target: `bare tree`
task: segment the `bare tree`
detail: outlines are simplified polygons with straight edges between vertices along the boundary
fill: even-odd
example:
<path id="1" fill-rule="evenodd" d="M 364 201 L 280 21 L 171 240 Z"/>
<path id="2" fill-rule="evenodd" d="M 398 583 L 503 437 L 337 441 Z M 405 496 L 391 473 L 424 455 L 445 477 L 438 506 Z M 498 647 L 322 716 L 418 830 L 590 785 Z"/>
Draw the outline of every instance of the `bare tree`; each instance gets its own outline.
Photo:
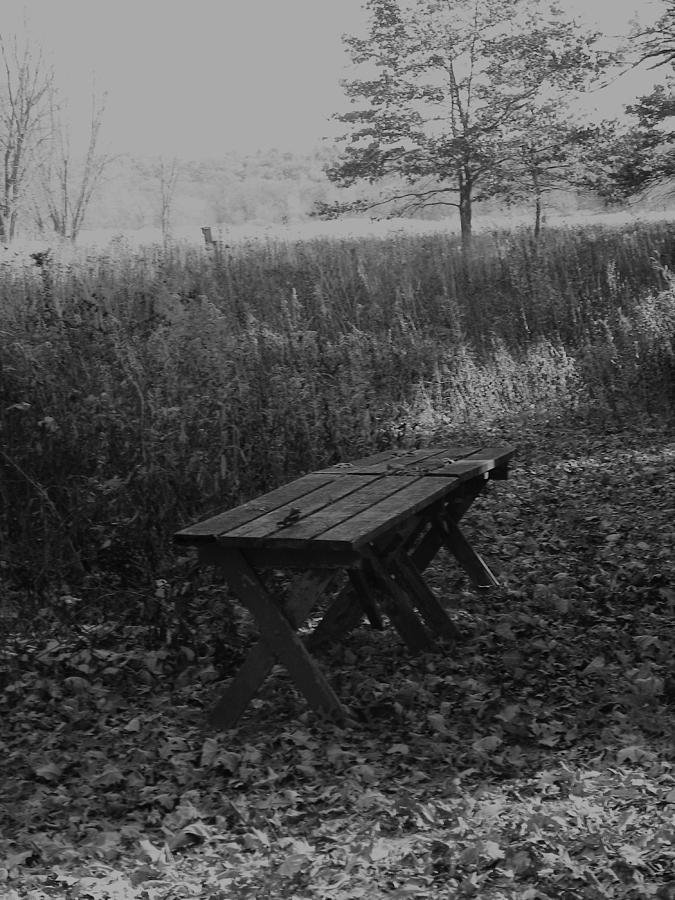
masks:
<path id="1" fill-rule="evenodd" d="M 43 145 L 49 136 L 49 99 L 54 83 L 53 72 L 45 64 L 41 50 L 32 48 L 27 38 L 22 41 L 15 35 L 7 41 L 0 36 L 0 164 L 2 168 L 0 179 L 0 240 L 7 242 L 14 238 L 20 208 L 29 186 L 31 170 Z"/>
<path id="2" fill-rule="evenodd" d="M 163 243 L 166 247 L 171 235 L 171 230 L 173 207 L 176 186 L 180 173 L 180 166 L 178 160 L 175 156 L 169 161 L 161 155 L 156 168 L 156 176 L 159 180 L 160 196 L 160 222 Z"/>
<path id="3" fill-rule="evenodd" d="M 92 90 L 90 129 L 87 149 L 83 159 L 79 164 L 72 155 L 70 130 L 62 108 L 52 95 L 51 114 L 51 151 L 45 165 L 43 179 L 43 194 L 48 217 L 56 234 L 63 238 L 75 241 L 82 227 L 92 196 L 112 158 L 109 154 L 99 153 L 99 139 L 105 109 L 106 95 L 99 99 Z"/>

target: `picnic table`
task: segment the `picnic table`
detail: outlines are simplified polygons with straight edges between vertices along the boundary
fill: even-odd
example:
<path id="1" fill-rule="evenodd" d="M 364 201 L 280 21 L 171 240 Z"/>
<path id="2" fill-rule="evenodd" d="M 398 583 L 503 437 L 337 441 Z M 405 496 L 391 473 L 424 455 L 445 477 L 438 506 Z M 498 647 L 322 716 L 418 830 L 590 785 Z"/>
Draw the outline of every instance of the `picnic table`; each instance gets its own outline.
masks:
<path id="1" fill-rule="evenodd" d="M 385 451 L 362 459 L 331 466 L 303 476 L 264 495 L 177 532 L 174 541 L 198 548 L 200 563 L 220 566 L 233 593 L 252 615 L 261 635 L 237 673 L 208 716 L 212 725 L 222 729 L 234 726 L 277 662 L 282 663 L 312 708 L 343 719 L 346 712 L 311 652 L 340 639 L 367 617 L 373 627 L 383 627 L 383 612 L 413 654 L 436 647 L 435 637 L 457 638 L 457 628 L 422 575 L 441 547 L 450 551 L 477 587 L 496 586 L 495 576 L 461 531 L 458 523 L 490 479 L 505 479 L 514 448 L 474 446 Z M 346 573 L 346 585 L 335 595 L 316 627 L 307 635 L 298 634 L 335 579 L 338 569 Z M 283 598 L 266 586 L 264 570 L 297 570 Z"/>

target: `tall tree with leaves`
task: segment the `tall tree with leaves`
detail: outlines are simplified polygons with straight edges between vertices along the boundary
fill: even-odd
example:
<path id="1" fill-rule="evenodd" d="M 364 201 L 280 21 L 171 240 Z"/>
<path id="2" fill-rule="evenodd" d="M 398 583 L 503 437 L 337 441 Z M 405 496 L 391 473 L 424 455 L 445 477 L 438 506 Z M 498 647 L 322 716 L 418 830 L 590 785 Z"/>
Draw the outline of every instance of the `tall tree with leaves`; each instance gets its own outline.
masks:
<path id="1" fill-rule="evenodd" d="M 348 142 L 337 164 L 327 170 L 331 180 L 344 187 L 364 179 L 373 183 L 401 182 L 382 201 L 397 201 L 399 211 L 415 210 L 438 204 L 458 208 L 463 242 L 468 246 L 472 224 L 472 204 L 498 193 L 505 166 L 522 152 L 541 103 L 582 88 L 586 78 L 600 70 L 601 60 L 593 45 L 597 36 L 581 33 L 553 4 L 542 13 L 543 3 L 531 0 L 365 0 L 370 19 L 368 37 L 345 37 L 353 62 L 366 70 L 365 76 L 345 82 L 344 87 L 355 108 L 336 117 L 349 127 Z M 364 200 L 322 209 L 324 216 L 360 208 L 372 208 L 375 204 Z"/>
<path id="2" fill-rule="evenodd" d="M 597 128 L 587 159 L 586 186 L 592 188 L 609 202 L 622 202 L 646 189 L 675 176 L 675 132 L 672 127 L 675 122 L 675 79 L 670 78 L 664 85 L 657 85 L 651 92 L 624 108 L 629 118 L 627 125 L 614 121 L 601 123 Z"/>

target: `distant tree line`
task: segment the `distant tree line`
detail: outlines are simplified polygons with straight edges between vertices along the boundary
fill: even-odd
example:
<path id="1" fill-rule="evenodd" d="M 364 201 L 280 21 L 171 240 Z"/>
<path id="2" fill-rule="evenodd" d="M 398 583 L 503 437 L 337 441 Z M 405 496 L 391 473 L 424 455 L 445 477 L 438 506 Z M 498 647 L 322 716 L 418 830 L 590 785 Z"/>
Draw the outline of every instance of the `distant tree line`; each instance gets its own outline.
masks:
<path id="1" fill-rule="evenodd" d="M 353 108 L 337 117 L 345 126 L 344 138 L 303 153 L 275 149 L 246 154 L 232 151 L 212 160 L 188 161 L 170 157 L 140 158 L 105 154 L 100 147 L 106 99 L 93 92 L 87 145 L 73 146 L 67 123 L 67 105 L 57 90 L 55 76 L 39 49 L 27 39 L 0 35 L 0 242 L 9 243 L 19 229 L 75 240 L 84 226 L 124 231 L 153 226 L 169 241 L 175 225 L 279 223 L 349 214 L 443 217 L 452 209 L 458 214 L 464 243 L 470 244 L 475 204 L 530 205 L 536 235 L 541 228 L 545 206 L 558 191 L 588 192 L 608 203 L 622 202 L 675 176 L 675 108 L 673 66 L 675 59 L 675 0 L 664 0 L 654 24 L 631 35 L 624 48 L 602 50 L 599 33 L 590 33 L 566 18 L 554 1 L 517 0 L 363 0 L 368 17 L 367 34 L 344 37 L 354 65 L 354 75 L 343 83 Z M 587 91 L 639 64 L 663 71 L 663 83 L 627 106 L 623 121 L 590 122 L 578 116 L 579 102 Z"/>

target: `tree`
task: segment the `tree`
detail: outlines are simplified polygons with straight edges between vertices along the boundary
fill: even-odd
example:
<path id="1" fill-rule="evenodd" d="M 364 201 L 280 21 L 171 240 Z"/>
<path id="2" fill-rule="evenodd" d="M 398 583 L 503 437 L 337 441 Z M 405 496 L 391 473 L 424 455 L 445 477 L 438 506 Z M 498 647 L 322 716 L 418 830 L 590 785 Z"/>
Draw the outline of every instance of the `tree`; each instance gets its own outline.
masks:
<path id="1" fill-rule="evenodd" d="M 78 165 L 72 154 L 70 129 L 65 117 L 63 107 L 58 104 L 53 93 L 51 107 L 51 135 L 50 150 L 45 164 L 42 185 L 48 217 L 55 233 L 65 239 L 75 241 L 84 223 L 85 216 L 95 190 L 112 158 L 108 154 L 100 153 L 98 147 L 105 107 L 106 97 L 98 99 L 94 90 L 91 99 L 91 113 L 88 144 L 84 157 Z"/>
<path id="2" fill-rule="evenodd" d="M 350 209 L 364 209 L 395 200 L 402 212 L 438 204 L 457 207 L 465 247 L 470 241 L 473 202 L 498 194 L 506 166 L 524 153 L 531 123 L 535 122 L 542 102 L 562 99 L 566 92 L 580 90 L 589 76 L 598 73 L 604 61 L 593 48 L 598 35 L 584 35 L 552 5 L 544 16 L 535 0 L 365 0 L 370 19 L 368 37 L 345 37 L 354 64 L 367 69 L 365 76 L 343 83 L 355 109 L 335 117 L 350 127 L 349 142 L 336 165 L 327 169 L 329 178 L 344 188 L 362 180 L 390 186 L 388 194 L 380 201 L 365 200 L 321 208 L 325 216 Z"/>
<path id="3" fill-rule="evenodd" d="M 640 32 L 635 36 L 640 43 L 638 63 L 649 63 L 651 68 L 675 64 L 675 0 L 666 0 L 666 8 L 654 25 Z"/>
<path id="4" fill-rule="evenodd" d="M 585 181 L 587 186 L 592 188 L 609 202 L 622 202 L 664 179 L 675 177 L 675 136 L 671 124 L 675 115 L 674 79 L 670 79 L 663 85 L 656 86 L 651 93 L 637 99 L 635 103 L 625 107 L 625 112 L 635 120 L 626 127 L 615 121 L 602 123 L 596 129 L 592 149 L 587 158 L 588 170 Z"/>
<path id="5" fill-rule="evenodd" d="M 550 192 L 580 185 L 581 180 L 582 156 L 595 139 L 596 129 L 581 125 L 562 115 L 560 108 L 551 102 L 537 110 L 536 118 L 532 118 L 514 137 L 512 154 L 504 157 L 504 163 L 492 177 L 492 196 L 503 197 L 507 204 L 531 200 L 534 204 L 534 237 L 538 238 L 541 232 L 545 197 Z"/>
<path id="6" fill-rule="evenodd" d="M 32 48 L 27 40 L 21 41 L 15 36 L 8 40 L 0 37 L 0 161 L 2 168 L 0 179 L 0 240 L 7 242 L 13 240 L 21 205 L 25 199 L 32 169 L 42 148 L 49 137 L 49 99 L 53 86 L 53 72 L 45 65 L 41 51 Z"/>
<path id="7" fill-rule="evenodd" d="M 160 197 L 160 222 L 163 244 L 167 246 L 171 233 L 171 223 L 175 191 L 179 176 L 179 164 L 175 155 L 169 162 L 161 155 L 157 164 L 156 172 L 159 183 Z"/>

